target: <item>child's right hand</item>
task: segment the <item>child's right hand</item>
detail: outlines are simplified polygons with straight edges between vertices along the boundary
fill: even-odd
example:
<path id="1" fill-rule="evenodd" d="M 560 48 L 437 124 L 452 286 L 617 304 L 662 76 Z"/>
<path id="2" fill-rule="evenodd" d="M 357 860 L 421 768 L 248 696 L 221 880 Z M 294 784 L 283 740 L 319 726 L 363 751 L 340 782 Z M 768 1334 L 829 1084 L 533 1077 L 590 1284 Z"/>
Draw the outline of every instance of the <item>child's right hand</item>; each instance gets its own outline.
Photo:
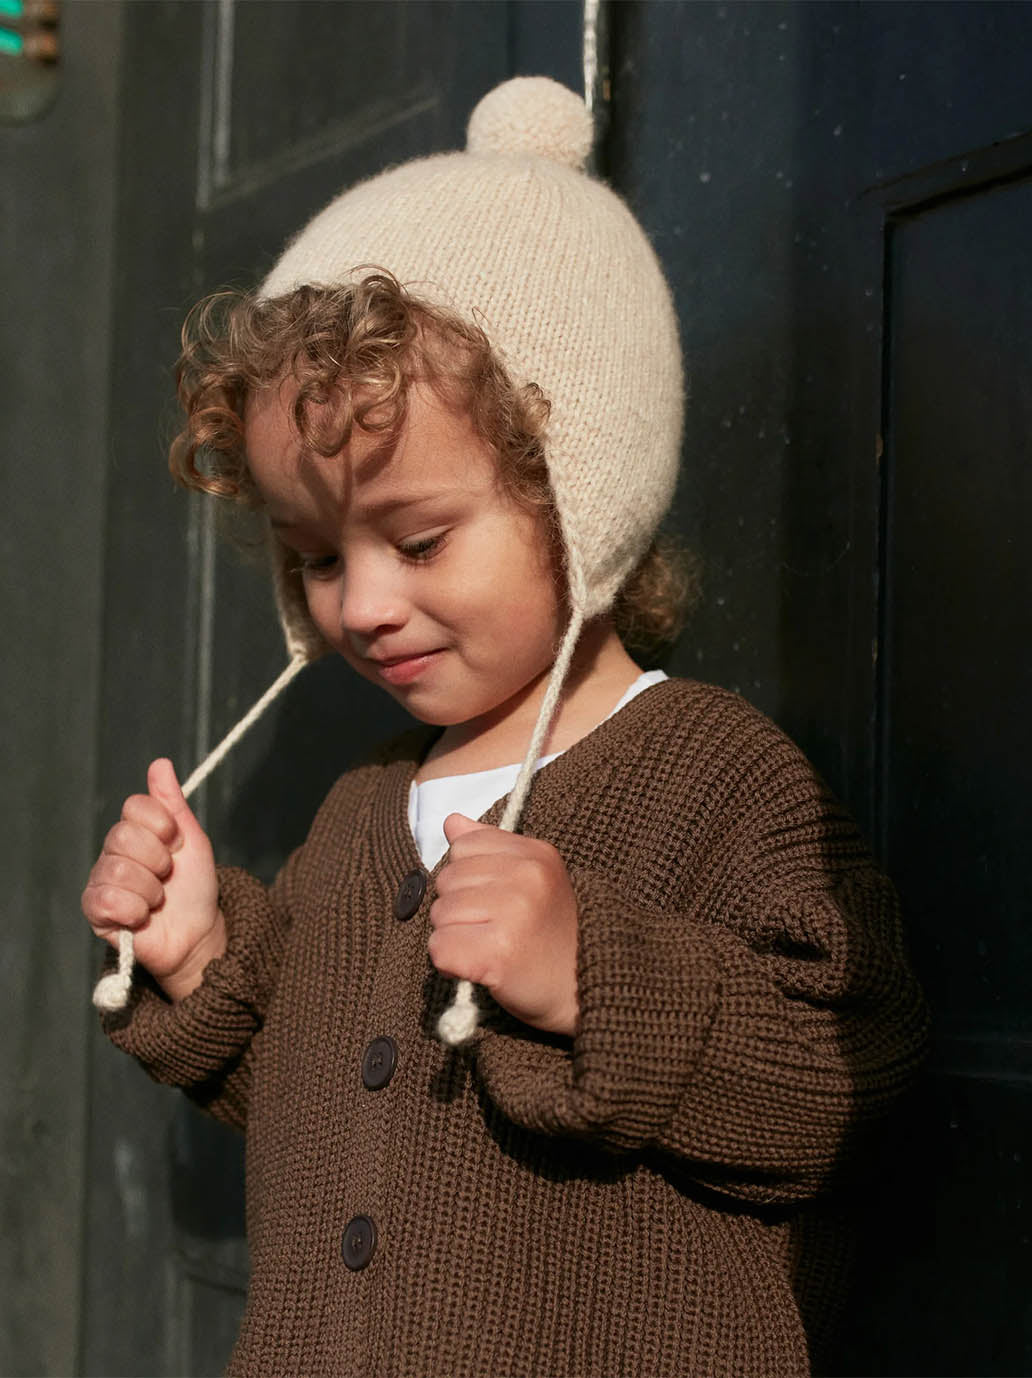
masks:
<path id="1" fill-rule="evenodd" d="M 148 793 L 130 796 L 124 803 L 120 820 L 109 832 L 82 896 L 82 908 L 95 933 L 117 948 L 119 931 L 126 926 L 133 930 L 135 958 L 146 967 L 174 1002 L 183 998 L 199 984 L 206 964 L 226 950 L 225 922 L 218 906 L 218 885 L 211 844 L 183 796 L 171 762 L 161 758 L 150 765 L 147 778 Z"/>

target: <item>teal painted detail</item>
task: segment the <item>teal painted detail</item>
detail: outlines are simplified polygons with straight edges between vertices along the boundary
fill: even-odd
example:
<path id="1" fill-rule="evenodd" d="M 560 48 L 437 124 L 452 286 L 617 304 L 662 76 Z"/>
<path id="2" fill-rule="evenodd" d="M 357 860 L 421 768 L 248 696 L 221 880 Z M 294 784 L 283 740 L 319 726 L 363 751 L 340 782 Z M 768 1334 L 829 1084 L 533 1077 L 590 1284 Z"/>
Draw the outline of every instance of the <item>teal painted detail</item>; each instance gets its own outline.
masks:
<path id="1" fill-rule="evenodd" d="M 20 35 L 0 28 L 0 53 L 16 56 L 21 55 L 23 48 L 23 40 Z"/>
<path id="2" fill-rule="evenodd" d="M 24 11 L 24 0 L 0 0 L 0 18 L 21 18 Z"/>

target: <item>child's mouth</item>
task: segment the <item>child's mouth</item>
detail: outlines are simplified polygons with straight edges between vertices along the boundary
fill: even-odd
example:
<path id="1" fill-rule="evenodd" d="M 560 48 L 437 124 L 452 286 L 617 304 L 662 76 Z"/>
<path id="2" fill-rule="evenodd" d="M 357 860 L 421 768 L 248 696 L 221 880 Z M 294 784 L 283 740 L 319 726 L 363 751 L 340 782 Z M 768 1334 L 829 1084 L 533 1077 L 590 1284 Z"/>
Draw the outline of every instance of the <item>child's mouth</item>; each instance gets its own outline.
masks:
<path id="1" fill-rule="evenodd" d="M 411 683 L 444 651 L 434 650 L 425 653 L 384 662 L 373 662 L 380 676 L 392 684 L 397 685 Z"/>

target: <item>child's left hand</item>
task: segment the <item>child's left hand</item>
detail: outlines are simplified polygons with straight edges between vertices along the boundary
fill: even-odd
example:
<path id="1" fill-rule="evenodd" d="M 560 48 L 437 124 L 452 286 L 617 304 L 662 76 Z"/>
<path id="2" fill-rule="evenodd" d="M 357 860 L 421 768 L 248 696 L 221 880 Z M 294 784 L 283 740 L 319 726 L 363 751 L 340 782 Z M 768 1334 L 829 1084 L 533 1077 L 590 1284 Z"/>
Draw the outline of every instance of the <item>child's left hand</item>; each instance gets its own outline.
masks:
<path id="1" fill-rule="evenodd" d="M 553 845 L 472 821 L 457 812 L 446 817 L 444 831 L 450 845 L 449 858 L 436 879 L 437 897 L 429 910 L 433 930 L 428 947 L 431 959 L 440 974 L 484 986 L 502 1008 L 526 1023 L 543 1031 L 573 1036 L 578 1012 L 576 968 L 578 919 L 576 899 L 565 864 Z"/>

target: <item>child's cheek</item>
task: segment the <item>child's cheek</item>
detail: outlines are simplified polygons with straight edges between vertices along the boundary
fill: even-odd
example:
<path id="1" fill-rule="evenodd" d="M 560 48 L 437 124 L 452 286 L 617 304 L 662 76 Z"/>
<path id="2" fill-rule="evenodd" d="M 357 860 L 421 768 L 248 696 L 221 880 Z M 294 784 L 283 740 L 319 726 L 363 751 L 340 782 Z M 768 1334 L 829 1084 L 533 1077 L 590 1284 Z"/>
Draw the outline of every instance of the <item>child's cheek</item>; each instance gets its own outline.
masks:
<path id="1" fill-rule="evenodd" d="M 310 576 L 304 580 L 306 599 L 310 616 L 325 640 L 337 649 L 341 649 L 340 594 L 335 580 L 315 579 Z"/>

